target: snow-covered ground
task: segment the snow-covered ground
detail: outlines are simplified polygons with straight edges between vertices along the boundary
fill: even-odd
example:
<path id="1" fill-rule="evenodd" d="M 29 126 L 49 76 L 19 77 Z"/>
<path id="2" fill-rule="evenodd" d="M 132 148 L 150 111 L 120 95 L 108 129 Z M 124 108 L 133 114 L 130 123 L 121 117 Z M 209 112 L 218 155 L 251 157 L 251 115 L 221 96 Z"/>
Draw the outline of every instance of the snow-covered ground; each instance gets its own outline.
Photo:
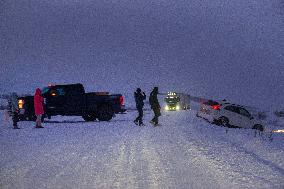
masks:
<path id="1" fill-rule="evenodd" d="M 192 110 L 179 112 L 164 112 L 160 119 L 161 127 L 153 127 L 148 123 L 153 113 L 149 111 L 145 111 L 145 127 L 135 126 L 132 121 L 138 113 L 131 111 L 117 116 L 109 122 L 85 122 L 79 117 L 65 117 L 57 116 L 46 122 L 43 129 L 34 129 L 34 122 L 19 122 L 20 130 L 12 130 L 11 123 L 4 111 L 1 112 L 0 133 L 0 189 L 24 188 L 28 189 L 49 188 L 53 189 L 58 188 L 157 188 L 265 188 L 283 189 L 284 185 L 284 134 L 274 134 L 272 141 L 268 139 L 268 134 L 259 135 L 255 136 L 255 131 L 242 129 L 230 129 L 214 126 L 201 119 L 195 117 L 196 112 Z"/>

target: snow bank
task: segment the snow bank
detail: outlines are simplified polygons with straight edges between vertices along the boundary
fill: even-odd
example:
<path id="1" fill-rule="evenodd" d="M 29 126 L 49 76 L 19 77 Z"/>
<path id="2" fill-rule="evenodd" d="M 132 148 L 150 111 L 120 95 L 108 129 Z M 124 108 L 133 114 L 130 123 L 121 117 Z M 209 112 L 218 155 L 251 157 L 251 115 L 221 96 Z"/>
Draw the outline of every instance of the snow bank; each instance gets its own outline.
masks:
<path id="1" fill-rule="evenodd" d="M 253 130 L 237 129 L 228 129 L 211 125 L 195 116 L 196 111 L 169 112 L 163 114 L 160 119 L 161 127 L 152 127 L 148 122 L 152 116 L 152 112 L 145 111 L 145 127 L 135 126 L 132 121 L 137 114 L 134 110 L 118 116 L 110 122 L 85 122 L 79 117 L 64 117 L 58 116 L 44 124 L 45 129 L 34 129 L 34 122 L 20 122 L 21 130 L 12 130 L 11 121 L 6 121 L 5 114 L 1 111 L 0 118 L 2 118 L 0 126 L 0 156 L 1 178 L 0 182 L 1 188 L 71 188 L 190 188 L 283 188 L 284 168 L 284 153 L 283 134 L 274 135 L 272 142 L 266 135 L 256 136 Z"/>

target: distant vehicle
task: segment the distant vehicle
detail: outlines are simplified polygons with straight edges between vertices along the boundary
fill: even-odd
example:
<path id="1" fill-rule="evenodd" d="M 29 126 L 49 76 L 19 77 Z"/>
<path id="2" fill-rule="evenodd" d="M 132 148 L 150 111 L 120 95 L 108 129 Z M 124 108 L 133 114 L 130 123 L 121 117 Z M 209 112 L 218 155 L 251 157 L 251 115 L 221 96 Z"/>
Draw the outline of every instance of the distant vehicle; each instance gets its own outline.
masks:
<path id="1" fill-rule="evenodd" d="M 200 109 L 199 109 L 197 113 L 197 117 L 201 117 L 207 120 L 212 123 L 229 127 L 249 128 L 256 129 L 262 131 L 264 130 L 264 127 L 261 121 L 254 119 L 254 118 L 248 110 L 244 107 L 239 105 L 233 104 L 226 102 L 219 102 L 221 103 L 211 100 L 201 103 Z"/>
<path id="2" fill-rule="evenodd" d="M 172 92 L 168 92 L 168 93 L 164 100 L 166 103 L 165 110 L 168 111 L 172 111 L 183 110 L 190 109 L 190 99 L 189 95 L 181 93 Z"/>
<path id="3" fill-rule="evenodd" d="M 111 95 L 107 92 L 96 92 L 86 93 L 82 84 L 70 84 L 68 85 L 59 85 L 49 86 L 42 89 L 42 96 L 44 97 L 44 101 L 45 117 L 51 118 L 51 116 L 61 115 L 66 116 L 82 116 L 85 121 L 93 121 L 97 119 L 101 121 L 107 121 L 111 120 L 115 113 L 121 113 L 125 111 L 124 100 L 123 96 L 120 94 L 115 94 Z M 19 97 L 18 100 L 19 112 L 19 116 L 20 120 L 35 120 L 34 109 L 34 105 L 33 96 L 26 96 L 24 97 Z"/>

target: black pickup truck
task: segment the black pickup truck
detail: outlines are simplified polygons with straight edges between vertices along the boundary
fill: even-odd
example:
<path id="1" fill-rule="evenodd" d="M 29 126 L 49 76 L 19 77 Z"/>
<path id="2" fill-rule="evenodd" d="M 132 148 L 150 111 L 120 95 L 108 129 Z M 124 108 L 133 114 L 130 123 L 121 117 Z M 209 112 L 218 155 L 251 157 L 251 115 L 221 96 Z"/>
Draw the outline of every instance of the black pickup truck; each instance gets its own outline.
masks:
<path id="1" fill-rule="evenodd" d="M 124 99 L 121 94 L 114 94 L 110 95 L 106 92 L 97 92 L 85 93 L 85 90 L 82 84 L 70 84 L 68 85 L 59 85 L 49 86 L 42 89 L 42 95 L 44 98 L 44 107 L 45 113 L 44 117 L 48 117 L 49 119 L 53 116 L 59 115 L 68 116 L 82 116 L 85 121 L 93 121 L 97 119 L 100 121 L 107 121 L 111 120 L 116 113 L 120 113 L 125 112 Z M 19 120 L 35 120 L 34 109 L 34 105 L 33 96 L 27 96 L 18 98 L 19 112 Z"/>

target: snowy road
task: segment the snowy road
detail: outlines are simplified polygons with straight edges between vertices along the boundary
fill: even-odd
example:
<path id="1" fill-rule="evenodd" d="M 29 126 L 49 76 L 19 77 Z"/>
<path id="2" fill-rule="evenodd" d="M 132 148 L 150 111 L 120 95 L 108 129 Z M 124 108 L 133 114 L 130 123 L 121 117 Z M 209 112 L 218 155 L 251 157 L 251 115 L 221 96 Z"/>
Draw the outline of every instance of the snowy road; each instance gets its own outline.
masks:
<path id="1" fill-rule="evenodd" d="M 87 123 L 78 117 L 57 117 L 45 123 L 45 129 L 34 129 L 31 122 L 20 122 L 21 130 L 14 130 L 8 127 L 4 114 L 1 112 L 2 119 L 0 127 L 0 148 L 1 152 L 0 159 L 0 188 L 75 188 L 218 188 L 284 188 L 284 152 L 283 135 L 275 136 L 272 142 L 265 137 L 254 137 L 254 130 L 230 129 L 227 134 L 223 127 L 215 127 L 196 117 L 194 111 L 187 112 L 174 112 L 164 113 L 161 119 L 162 126 L 154 128 L 149 123 L 144 127 L 134 126 L 131 120 L 136 116 L 136 112 L 129 112 L 123 115 L 119 115 L 110 122 L 97 122 Z M 145 120 L 150 120 L 151 112 L 146 112 Z"/>

